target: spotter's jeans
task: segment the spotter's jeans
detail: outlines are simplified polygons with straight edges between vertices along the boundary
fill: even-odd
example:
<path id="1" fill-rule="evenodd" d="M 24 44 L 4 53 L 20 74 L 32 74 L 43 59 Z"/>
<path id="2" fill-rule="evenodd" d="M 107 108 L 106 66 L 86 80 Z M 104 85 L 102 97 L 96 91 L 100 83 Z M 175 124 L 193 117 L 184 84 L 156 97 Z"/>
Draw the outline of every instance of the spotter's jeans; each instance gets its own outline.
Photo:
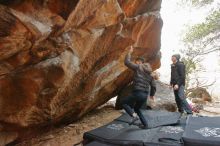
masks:
<path id="1" fill-rule="evenodd" d="M 192 114 L 192 111 L 187 101 L 186 100 L 184 90 L 185 87 L 183 85 L 181 86 L 180 86 L 178 90 L 174 90 L 175 99 L 178 109 L 179 112 L 183 113 L 184 111 L 185 110 L 187 114 Z"/>

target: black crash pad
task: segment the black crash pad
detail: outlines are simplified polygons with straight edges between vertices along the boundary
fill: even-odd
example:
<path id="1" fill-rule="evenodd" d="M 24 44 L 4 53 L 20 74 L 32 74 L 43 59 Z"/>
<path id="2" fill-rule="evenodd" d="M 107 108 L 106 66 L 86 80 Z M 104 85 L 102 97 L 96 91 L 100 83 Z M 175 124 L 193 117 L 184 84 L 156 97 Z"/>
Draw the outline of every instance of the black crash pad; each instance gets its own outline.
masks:
<path id="1" fill-rule="evenodd" d="M 97 141 L 93 141 L 89 143 L 83 146 L 115 146 L 117 145 L 105 144 Z"/>
<path id="2" fill-rule="evenodd" d="M 184 145 L 189 146 L 220 146 L 220 117 L 194 117 L 190 116 L 187 120 L 187 124 L 183 136 Z"/>
<path id="3" fill-rule="evenodd" d="M 124 145 L 130 145 L 143 146 L 143 142 L 145 141 L 149 141 L 153 138 L 156 133 L 158 129 L 148 129 L 150 130 L 141 129 L 138 127 L 134 125 L 129 126 L 127 123 L 119 121 L 114 121 L 110 123 L 101 127 L 88 132 L 84 133 L 84 140 L 90 141 L 95 140 L 105 143 L 109 144 Z"/>
<path id="4" fill-rule="evenodd" d="M 186 118 L 181 118 L 178 123 L 179 124 L 168 126 L 161 126 L 159 130 L 152 140 L 153 141 L 147 142 L 145 142 L 145 145 L 148 146 L 183 146 L 182 136 L 185 129 L 186 123 Z"/>
<path id="5" fill-rule="evenodd" d="M 126 122 L 116 121 L 114 121 L 108 124 L 98 128 L 85 133 L 84 134 L 84 140 L 87 141 L 95 141 L 110 145 L 116 145 L 118 146 L 129 145 L 144 146 L 142 145 L 151 146 L 180 146 L 182 145 L 180 141 L 185 126 L 184 121 L 180 123 L 182 124 L 177 124 L 173 126 L 166 126 L 149 129 L 140 129 L 138 126 L 134 125 L 129 126 Z"/>
<path id="6" fill-rule="evenodd" d="M 148 127 L 151 128 L 153 128 L 165 125 L 169 125 L 176 124 L 181 116 L 179 112 L 174 112 L 162 111 L 146 110 L 142 110 L 142 112 L 148 123 Z M 118 118 L 114 120 L 119 121 L 129 123 L 131 122 L 131 117 L 126 113 L 125 113 Z M 139 125 L 140 123 L 139 119 L 138 121 L 133 124 L 135 125 Z"/>

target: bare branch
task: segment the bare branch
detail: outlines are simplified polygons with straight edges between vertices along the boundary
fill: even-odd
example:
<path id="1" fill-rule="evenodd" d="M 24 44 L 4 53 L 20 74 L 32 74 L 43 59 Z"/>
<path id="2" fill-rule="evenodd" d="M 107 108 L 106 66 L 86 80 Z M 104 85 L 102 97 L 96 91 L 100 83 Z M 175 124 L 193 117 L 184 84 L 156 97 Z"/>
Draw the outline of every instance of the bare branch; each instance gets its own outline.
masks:
<path id="1" fill-rule="evenodd" d="M 211 83 L 206 85 L 206 84 L 201 85 L 201 84 L 196 87 L 193 87 L 186 90 L 186 94 L 190 93 L 191 92 L 197 88 L 199 87 L 203 88 L 207 88 L 214 85 L 216 82 L 216 80 L 215 80 Z"/>

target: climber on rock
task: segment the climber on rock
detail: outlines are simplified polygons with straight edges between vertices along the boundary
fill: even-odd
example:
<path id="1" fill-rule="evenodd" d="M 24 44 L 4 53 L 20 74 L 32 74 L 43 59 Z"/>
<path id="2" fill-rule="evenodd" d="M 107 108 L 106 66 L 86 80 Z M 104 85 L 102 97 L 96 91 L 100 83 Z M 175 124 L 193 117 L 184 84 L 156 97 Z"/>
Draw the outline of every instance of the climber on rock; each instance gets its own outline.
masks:
<path id="1" fill-rule="evenodd" d="M 126 56 L 124 62 L 126 66 L 134 71 L 132 95 L 128 97 L 121 101 L 124 109 L 132 118 L 130 125 L 134 123 L 136 121 L 140 119 L 141 123 L 143 124 L 138 127 L 145 129 L 148 127 L 148 124 L 140 109 L 142 106 L 142 105 L 146 103 L 149 92 L 152 99 L 156 91 L 156 85 L 152 76 L 151 75 L 152 69 L 149 63 L 145 63 L 145 62 L 144 58 L 140 57 L 136 58 L 135 62 L 133 63 L 131 60 L 131 53 L 133 52 L 133 48 L 131 45 L 129 52 Z M 132 108 L 132 107 L 134 107 L 134 112 Z"/>
<path id="2" fill-rule="evenodd" d="M 171 59 L 173 63 L 171 65 L 171 77 L 170 84 L 173 89 L 175 97 L 176 105 L 177 103 L 178 110 L 181 114 L 184 113 L 184 109 L 185 110 L 187 114 L 192 114 L 192 111 L 187 101 L 186 100 L 184 91 L 185 87 L 185 66 L 183 62 L 180 62 L 180 55 L 178 54 L 174 54 Z"/>

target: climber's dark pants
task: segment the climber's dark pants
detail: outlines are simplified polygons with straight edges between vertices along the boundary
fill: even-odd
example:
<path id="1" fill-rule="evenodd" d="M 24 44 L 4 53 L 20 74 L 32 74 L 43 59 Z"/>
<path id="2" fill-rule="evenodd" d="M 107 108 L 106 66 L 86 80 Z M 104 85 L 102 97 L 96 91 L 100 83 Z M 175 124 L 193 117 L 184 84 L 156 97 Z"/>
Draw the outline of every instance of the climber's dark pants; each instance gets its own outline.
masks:
<path id="1" fill-rule="evenodd" d="M 175 99 L 178 109 L 179 112 L 181 113 L 185 112 L 183 111 L 185 110 L 187 114 L 192 114 L 192 111 L 187 101 L 186 100 L 184 90 L 185 87 L 184 86 L 180 86 L 178 90 L 174 90 Z"/>
<path id="2" fill-rule="evenodd" d="M 148 94 L 149 93 L 145 92 L 139 90 L 135 90 L 133 91 L 131 96 L 129 96 L 123 100 L 122 101 L 122 105 L 125 111 L 132 117 L 134 116 L 132 116 L 134 112 L 138 115 L 141 121 L 144 126 L 147 126 L 147 122 L 140 109 L 143 105 L 144 103 L 145 105 L 147 100 Z M 132 107 L 134 107 L 134 111 L 133 112 Z"/>

